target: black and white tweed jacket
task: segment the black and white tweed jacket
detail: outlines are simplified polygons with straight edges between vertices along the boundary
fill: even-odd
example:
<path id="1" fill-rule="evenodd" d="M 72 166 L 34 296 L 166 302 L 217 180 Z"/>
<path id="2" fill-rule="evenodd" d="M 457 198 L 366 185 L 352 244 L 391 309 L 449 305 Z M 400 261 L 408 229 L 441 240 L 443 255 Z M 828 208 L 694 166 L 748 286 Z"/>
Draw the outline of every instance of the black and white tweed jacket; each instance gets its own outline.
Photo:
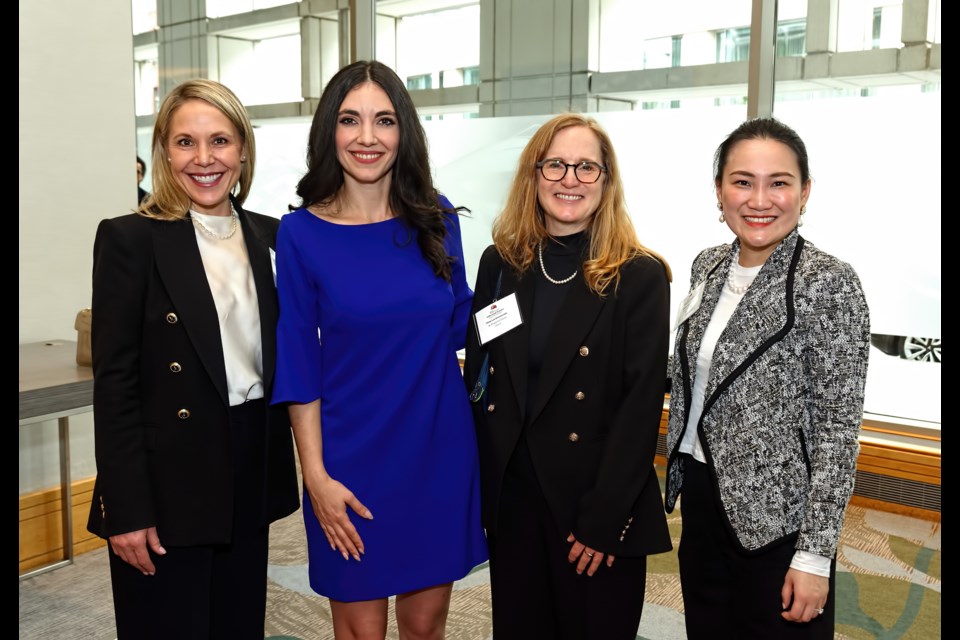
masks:
<path id="1" fill-rule="evenodd" d="M 804 242 L 795 229 L 774 251 L 739 304 L 717 342 L 705 392 L 704 410 L 697 428 L 730 531 L 744 553 L 758 552 L 797 533 L 796 548 L 831 558 L 835 554 L 844 513 L 853 488 L 869 348 L 869 312 L 858 278 L 852 267 Z M 706 249 L 693 262 L 691 286 L 707 281 L 699 309 L 679 327 L 674 354 L 667 449 L 666 509 L 672 511 L 682 490 L 684 461 L 677 452 L 686 427 L 698 351 L 733 260 L 739 257 L 739 242 Z"/>

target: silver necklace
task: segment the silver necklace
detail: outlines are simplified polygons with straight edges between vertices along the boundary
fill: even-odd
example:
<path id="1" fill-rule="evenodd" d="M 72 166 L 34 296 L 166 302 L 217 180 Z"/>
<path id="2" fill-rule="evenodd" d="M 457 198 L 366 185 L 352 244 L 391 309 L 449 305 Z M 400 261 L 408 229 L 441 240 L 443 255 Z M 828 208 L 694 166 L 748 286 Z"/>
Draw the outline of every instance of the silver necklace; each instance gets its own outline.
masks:
<path id="1" fill-rule="evenodd" d="M 236 232 L 238 228 L 238 215 L 231 202 L 230 206 L 231 210 L 231 226 L 229 231 L 225 234 L 217 234 L 203 223 L 197 215 L 192 215 L 191 218 L 195 226 L 206 236 L 214 240 L 226 240 L 231 238 Z"/>
<path id="2" fill-rule="evenodd" d="M 541 239 L 538 244 L 538 257 L 541 270 L 545 278 L 550 282 L 556 285 L 562 285 L 568 283 L 576 277 L 579 271 L 578 270 L 566 278 L 559 280 L 553 278 L 546 272 L 544 264 L 542 247 L 543 245 L 543 240 Z"/>

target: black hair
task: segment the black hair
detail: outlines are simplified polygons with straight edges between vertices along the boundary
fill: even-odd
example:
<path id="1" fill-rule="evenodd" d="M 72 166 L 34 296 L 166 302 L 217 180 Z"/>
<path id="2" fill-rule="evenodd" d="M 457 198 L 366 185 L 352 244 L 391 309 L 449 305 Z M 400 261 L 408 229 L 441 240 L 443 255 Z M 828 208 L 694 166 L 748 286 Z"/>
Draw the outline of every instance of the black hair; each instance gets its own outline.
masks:
<path id="1" fill-rule="evenodd" d="M 140 156 L 136 156 L 136 159 L 137 163 L 140 167 L 144 174 L 146 174 L 146 166 L 144 161 Z"/>
<path id="2" fill-rule="evenodd" d="M 307 153 L 307 172 L 297 185 L 297 193 L 303 205 L 328 204 L 333 201 L 344 183 L 343 171 L 337 158 L 335 138 L 340 107 L 349 92 L 361 84 L 372 82 L 382 88 L 392 103 L 398 123 L 400 136 L 396 159 L 393 165 L 389 201 L 392 212 L 417 231 L 418 243 L 423 254 L 437 275 L 448 281 L 452 279 L 451 258 L 446 251 L 444 240 L 447 229 L 443 215 L 464 209 L 448 211 L 440 207 L 438 193 L 433 185 L 427 149 L 426 137 L 412 100 L 404 84 L 393 70 L 378 61 L 357 61 L 341 69 L 329 82 L 322 93 L 309 134 Z"/>
<path id="3" fill-rule="evenodd" d="M 809 161 L 807 152 L 804 142 L 793 129 L 772 117 L 748 119 L 730 133 L 717 149 L 714 156 L 714 174 L 715 184 L 720 182 L 730 153 L 736 144 L 743 141 L 757 139 L 767 139 L 779 142 L 787 146 L 794 152 L 800 171 L 801 184 L 806 184 L 810 179 Z"/>

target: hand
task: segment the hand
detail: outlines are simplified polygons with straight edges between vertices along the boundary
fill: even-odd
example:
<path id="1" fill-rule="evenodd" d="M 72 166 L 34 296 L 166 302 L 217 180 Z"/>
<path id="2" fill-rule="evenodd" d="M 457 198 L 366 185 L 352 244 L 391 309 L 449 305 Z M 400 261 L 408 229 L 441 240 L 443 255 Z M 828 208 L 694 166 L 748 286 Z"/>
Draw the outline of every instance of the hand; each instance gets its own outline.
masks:
<path id="1" fill-rule="evenodd" d="M 166 555 L 166 550 L 161 546 L 155 526 L 148 528 L 108 537 L 110 544 L 114 552 L 124 561 L 139 570 L 145 575 L 155 575 L 155 567 L 148 551 L 147 547 L 158 555 Z"/>
<path id="2" fill-rule="evenodd" d="M 318 481 L 315 486 L 308 486 L 308 493 L 315 514 L 331 548 L 340 552 L 347 561 L 351 556 L 357 561 L 361 561 L 360 555 L 365 552 L 362 540 L 346 512 L 347 505 L 363 518 L 372 520 L 374 515 L 341 483 L 327 476 L 323 479 Z"/>
<path id="3" fill-rule="evenodd" d="M 611 555 L 606 555 L 603 553 L 585 546 L 581 542 L 577 541 L 574 535 L 570 533 L 567 538 L 567 542 L 573 543 L 568 556 L 569 563 L 577 563 L 576 571 L 579 576 L 586 570 L 588 576 L 593 576 L 603 561 L 605 556 L 607 566 L 611 568 L 615 560 L 615 556 Z"/>
<path id="4" fill-rule="evenodd" d="M 793 622 L 809 622 L 821 614 L 826 603 L 829 590 L 829 583 L 828 578 L 791 568 L 787 572 L 781 592 L 783 613 L 781 615 L 785 620 Z"/>

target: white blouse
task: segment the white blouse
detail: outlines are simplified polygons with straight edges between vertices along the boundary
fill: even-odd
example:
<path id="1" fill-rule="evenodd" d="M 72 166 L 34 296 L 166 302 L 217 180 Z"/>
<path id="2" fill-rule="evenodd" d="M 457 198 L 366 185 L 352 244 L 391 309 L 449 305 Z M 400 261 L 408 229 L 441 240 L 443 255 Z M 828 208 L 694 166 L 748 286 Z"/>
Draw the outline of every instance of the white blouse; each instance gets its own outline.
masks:
<path id="1" fill-rule="evenodd" d="M 209 286 L 217 309 L 230 404 L 234 406 L 264 397 L 261 331 L 257 293 L 241 226 L 237 220 L 236 232 L 230 235 L 234 223 L 231 216 L 211 216 L 191 210 L 197 241 Z M 200 223 L 219 238 L 210 237 L 199 228 Z"/>

